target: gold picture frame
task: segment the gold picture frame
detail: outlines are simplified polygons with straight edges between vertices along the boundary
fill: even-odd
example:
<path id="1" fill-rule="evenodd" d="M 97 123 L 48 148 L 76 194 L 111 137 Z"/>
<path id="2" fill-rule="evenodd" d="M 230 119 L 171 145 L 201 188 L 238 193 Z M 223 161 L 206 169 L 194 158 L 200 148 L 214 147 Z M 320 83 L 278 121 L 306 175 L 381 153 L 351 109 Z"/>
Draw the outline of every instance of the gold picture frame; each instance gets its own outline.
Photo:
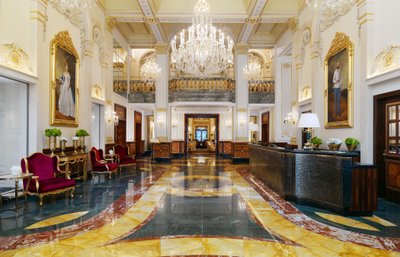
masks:
<path id="1" fill-rule="evenodd" d="M 50 125 L 55 126 L 78 127 L 79 107 L 79 71 L 80 63 L 79 56 L 74 46 L 68 31 L 62 31 L 57 34 L 50 43 Z"/>
<path id="2" fill-rule="evenodd" d="M 349 37 L 343 33 L 337 32 L 329 50 L 325 58 L 324 66 L 325 72 L 325 91 L 324 95 L 325 103 L 325 128 L 348 128 L 353 127 L 353 84 L 354 74 L 353 70 L 354 62 L 353 58 L 354 54 L 354 47 Z"/>

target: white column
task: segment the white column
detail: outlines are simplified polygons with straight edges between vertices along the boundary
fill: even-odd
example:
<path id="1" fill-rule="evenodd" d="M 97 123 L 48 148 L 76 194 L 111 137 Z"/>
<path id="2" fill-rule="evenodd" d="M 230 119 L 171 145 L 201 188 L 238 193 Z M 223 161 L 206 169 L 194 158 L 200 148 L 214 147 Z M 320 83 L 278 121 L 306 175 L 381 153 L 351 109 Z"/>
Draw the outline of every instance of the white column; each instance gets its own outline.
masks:
<path id="1" fill-rule="evenodd" d="M 155 106 L 155 118 L 154 122 L 155 126 L 155 137 L 166 137 L 170 140 L 170 121 L 168 107 L 168 92 L 169 70 L 169 66 L 168 45 L 157 45 L 156 48 L 156 55 L 157 63 L 161 69 L 161 74 L 160 78 L 156 81 Z"/>
<path id="2" fill-rule="evenodd" d="M 231 125 L 234 126 L 234 141 L 249 141 L 248 129 L 249 119 L 248 101 L 249 102 L 248 84 L 243 74 L 243 69 L 248 63 L 248 45 L 237 45 L 237 49 L 236 54 L 235 63 L 236 73 L 235 71 L 236 89 L 236 105 L 234 119 L 234 123 Z"/>
<path id="3" fill-rule="evenodd" d="M 279 56 L 276 61 L 275 86 L 275 102 L 273 122 L 274 140 L 278 142 L 289 142 L 291 129 L 291 125 L 287 124 L 284 124 L 284 119 L 288 113 L 292 111 L 292 105 L 291 101 L 292 97 L 292 58 L 289 56 Z"/>
<path id="4" fill-rule="evenodd" d="M 359 25 L 360 47 L 361 54 L 360 55 L 360 64 L 360 72 L 361 82 L 365 81 L 371 69 L 367 64 L 373 63 L 369 60 L 374 60 L 373 52 L 369 50 L 372 43 L 375 39 L 373 37 L 373 28 L 371 24 L 374 14 L 374 1 L 368 1 L 360 2 L 358 7 Z M 372 164 L 374 160 L 373 131 L 373 106 L 374 106 L 372 93 L 370 88 L 360 90 L 360 110 L 364 110 L 355 115 L 360 115 L 360 127 L 363 131 L 360 135 L 360 141 L 361 161 L 363 163 L 367 163 Z M 367 82 L 363 82 L 363 86 L 367 85 Z"/>

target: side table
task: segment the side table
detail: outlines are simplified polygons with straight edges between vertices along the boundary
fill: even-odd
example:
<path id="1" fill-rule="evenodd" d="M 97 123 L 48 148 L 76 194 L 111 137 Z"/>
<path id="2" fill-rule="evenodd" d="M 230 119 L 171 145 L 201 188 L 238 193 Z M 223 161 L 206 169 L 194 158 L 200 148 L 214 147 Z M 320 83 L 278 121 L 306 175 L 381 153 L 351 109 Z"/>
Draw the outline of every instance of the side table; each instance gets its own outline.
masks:
<path id="1" fill-rule="evenodd" d="M 14 184 L 15 204 L 15 211 L 17 216 L 18 214 L 18 210 L 20 206 L 18 206 L 18 197 L 19 185 L 18 185 L 20 180 L 24 180 L 27 179 L 26 187 L 27 188 L 23 190 L 23 195 L 25 198 L 25 203 L 26 205 L 27 195 L 27 191 L 29 187 L 31 179 L 33 175 L 32 173 L 20 173 L 22 174 L 14 175 L 10 174 L 4 175 L 0 175 L 0 180 L 14 180 L 15 184 Z"/>

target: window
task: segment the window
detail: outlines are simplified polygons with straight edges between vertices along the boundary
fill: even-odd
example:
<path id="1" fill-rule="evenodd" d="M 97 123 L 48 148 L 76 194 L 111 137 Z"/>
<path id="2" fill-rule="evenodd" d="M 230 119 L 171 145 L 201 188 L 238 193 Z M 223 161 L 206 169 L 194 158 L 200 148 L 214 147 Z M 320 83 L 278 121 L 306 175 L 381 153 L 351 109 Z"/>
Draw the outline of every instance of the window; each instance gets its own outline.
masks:
<path id="1" fill-rule="evenodd" d="M 2 152 L 0 155 L 0 173 L 10 173 L 10 167 L 14 165 L 20 165 L 21 158 L 26 157 L 28 153 L 28 86 L 27 84 L 0 76 L 0 145 L 2 148 Z"/>
<path id="2" fill-rule="evenodd" d="M 203 141 L 207 140 L 208 136 L 208 132 L 207 128 L 196 128 L 195 136 L 196 141 Z"/>
<path id="3" fill-rule="evenodd" d="M 391 103 L 386 105 L 386 125 L 387 134 L 386 139 L 386 150 L 388 154 L 393 155 L 400 155 L 400 102 L 396 102 L 398 103 Z"/>

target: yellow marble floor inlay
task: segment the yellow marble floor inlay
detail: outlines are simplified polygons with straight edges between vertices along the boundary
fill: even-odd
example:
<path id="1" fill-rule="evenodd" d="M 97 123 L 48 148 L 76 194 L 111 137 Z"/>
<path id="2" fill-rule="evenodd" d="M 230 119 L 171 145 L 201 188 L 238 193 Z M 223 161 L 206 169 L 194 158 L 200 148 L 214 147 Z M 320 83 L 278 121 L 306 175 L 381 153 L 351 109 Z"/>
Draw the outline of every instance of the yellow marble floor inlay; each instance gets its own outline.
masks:
<path id="1" fill-rule="evenodd" d="M 343 225 L 360 229 L 368 230 L 373 231 L 379 231 L 378 229 L 369 225 L 353 219 L 337 215 L 325 213 L 317 212 L 315 212 L 317 215 L 325 219 L 335 223 Z"/>
<path id="2" fill-rule="evenodd" d="M 179 256 L 191 254 L 195 255 L 200 253 L 208 255 L 228 255 L 248 257 L 278 257 L 289 256 L 312 257 L 389 257 L 400 256 L 400 253 L 376 249 L 354 243 L 337 240 L 308 230 L 295 224 L 283 217 L 250 186 L 245 179 L 236 172 L 233 172 L 231 177 L 233 184 L 234 190 L 238 192 L 252 213 L 258 220 L 264 228 L 272 233 L 295 242 L 297 246 L 282 244 L 277 242 L 223 238 L 191 238 L 166 238 L 138 241 L 124 241 L 113 244 L 109 243 L 128 234 L 137 226 L 144 222 L 159 204 L 163 197 L 171 188 L 171 178 L 176 174 L 167 171 L 149 190 L 120 217 L 101 227 L 75 235 L 69 238 L 15 250 L 2 252 L 0 256 L 83 256 L 87 257 L 108 256 L 143 256 L 147 257 L 158 256 Z"/>
<path id="3" fill-rule="evenodd" d="M 74 220 L 87 214 L 88 212 L 89 211 L 84 211 L 82 212 L 78 212 L 61 215 L 44 220 L 43 220 L 32 225 L 26 228 L 27 229 L 35 229 L 50 226 L 59 224 Z"/>
<path id="4" fill-rule="evenodd" d="M 376 223 L 386 227 L 395 227 L 396 225 L 388 221 L 377 216 L 373 215 L 372 217 L 362 217 L 365 219 Z"/>

